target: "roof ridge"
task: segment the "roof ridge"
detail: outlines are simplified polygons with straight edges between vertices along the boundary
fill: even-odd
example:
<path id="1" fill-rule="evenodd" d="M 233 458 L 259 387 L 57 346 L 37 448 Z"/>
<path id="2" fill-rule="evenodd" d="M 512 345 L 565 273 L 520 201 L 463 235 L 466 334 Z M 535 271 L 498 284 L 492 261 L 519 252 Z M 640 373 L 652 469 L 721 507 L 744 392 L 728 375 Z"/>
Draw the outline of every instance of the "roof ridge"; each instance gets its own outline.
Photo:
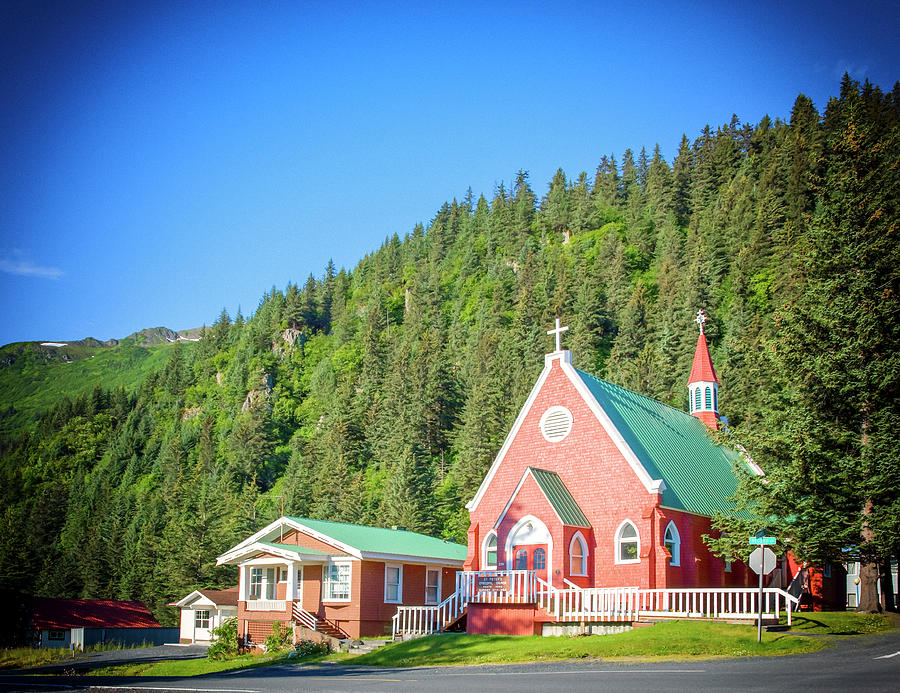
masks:
<path id="1" fill-rule="evenodd" d="M 576 368 L 575 369 L 580 375 L 585 376 L 602 383 L 644 399 L 672 410 L 690 419 L 696 420 L 696 417 L 685 411 L 654 398 L 634 391 L 596 376 Z"/>

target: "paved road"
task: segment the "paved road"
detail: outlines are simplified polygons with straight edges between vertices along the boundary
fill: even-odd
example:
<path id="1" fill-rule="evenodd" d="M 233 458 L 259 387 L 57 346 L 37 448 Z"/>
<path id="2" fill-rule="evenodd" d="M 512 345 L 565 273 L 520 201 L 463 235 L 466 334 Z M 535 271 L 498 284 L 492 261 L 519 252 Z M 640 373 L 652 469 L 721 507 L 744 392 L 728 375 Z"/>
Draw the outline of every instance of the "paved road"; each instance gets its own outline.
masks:
<path id="1" fill-rule="evenodd" d="M 620 663 L 588 662 L 567 662 L 498 666 L 391 669 L 329 665 L 286 665 L 183 679 L 165 677 L 133 679 L 88 677 L 52 678 L 0 677 L 0 691 L 94 690 L 114 693 L 161 691 L 183 691 L 193 693 L 293 693 L 297 691 L 427 691 L 431 693 L 459 693 L 463 691 L 490 691 L 494 693 L 520 693 L 532 691 L 575 693 L 602 691 L 689 691 L 699 693 L 710 691 L 788 691 L 792 693 L 861 690 L 865 693 L 900 690 L 900 632 L 846 639 L 837 647 L 807 655 L 773 658 L 751 658 L 694 662 Z"/>
<path id="2" fill-rule="evenodd" d="M 56 673 L 68 670 L 74 670 L 80 674 L 96 668 L 139 662 L 151 662 L 175 659 L 192 659 L 205 657 L 209 645 L 163 645 L 150 647 L 109 650 L 96 652 L 80 653 L 72 658 L 67 658 L 39 667 L 29 669 L 28 674 L 41 673 L 39 674 Z"/>

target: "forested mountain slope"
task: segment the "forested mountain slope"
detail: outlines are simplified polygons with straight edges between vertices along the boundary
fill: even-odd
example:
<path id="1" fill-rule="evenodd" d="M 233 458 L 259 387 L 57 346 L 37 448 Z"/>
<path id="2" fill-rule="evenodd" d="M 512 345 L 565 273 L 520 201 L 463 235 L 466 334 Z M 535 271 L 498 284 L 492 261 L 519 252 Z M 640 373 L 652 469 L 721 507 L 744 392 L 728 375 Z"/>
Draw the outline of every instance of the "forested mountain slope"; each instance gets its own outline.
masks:
<path id="1" fill-rule="evenodd" d="M 884 262 L 864 279 L 883 284 L 884 302 L 896 307 L 898 244 L 896 223 L 898 87 L 890 94 L 846 80 L 822 117 L 805 96 L 798 97 L 788 122 L 766 118 L 754 126 L 737 120 L 683 141 L 671 166 L 654 150 L 603 158 L 594 176 L 556 174 L 542 195 L 534 192 L 524 171 L 489 199 L 470 195 L 443 205 L 429 225 L 392 237 L 349 272 L 328 266 L 321 277 L 265 293 L 252 317 L 220 315 L 198 343 L 172 345 L 170 359 L 135 391 L 97 389 L 90 397 L 61 402 L 44 416 L 34 432 L 3 440 L 0 586 L 48 595 L 142 599 L 166 622 L 175 619 L 163 606 L 193 588 L 232 585 L 236 575 L 214 567 L 215 556 L 279 514 L 282 496 L 287 514 L 388 526 L 393 525 L 464 541 L 467 518 L 463 505 L 474 493 L 539 372 L 552 342 L 545 334 L 556 316 L 571 327 L 564 340 L 578 367 L 678 407 L 686 407 L 686 381 L 696 337 L 695 313 L 701 307 L 711 316 L 705 327 L 721 382 L 720 408 L 738 432 L 772 425 L 793 386 L 789 371 L 772 367 L 785 313 L 808 297 L 810 252 L 828 238 L 832 253 L 854 254 L 861 239 L 833 224 L 847 198 L 833 199 L 834 177 L 860 175 L 842 148 L 865 141 L 880 197 L 849 203 L 863 206 Z M 897 346 L 897 310 L 882 313 L 889 327 L 879 350 Z M 887 364 L 880 397 L 896 391 L 896 375 Z M 820 303 L 834 305 L 825 281 Z"/>

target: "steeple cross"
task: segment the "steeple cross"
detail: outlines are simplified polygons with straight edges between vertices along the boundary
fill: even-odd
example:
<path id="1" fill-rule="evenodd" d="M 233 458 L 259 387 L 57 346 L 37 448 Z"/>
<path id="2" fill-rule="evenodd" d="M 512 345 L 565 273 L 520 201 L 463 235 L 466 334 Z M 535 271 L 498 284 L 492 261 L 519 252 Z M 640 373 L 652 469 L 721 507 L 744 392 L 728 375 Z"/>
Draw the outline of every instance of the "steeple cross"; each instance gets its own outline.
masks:
<path id="1" fill-rule="evenodd" d="M 548 335 L 555 334 L 555 351 L 557 352 L 561 351 L 561 333 L 570 329 L 566 326 L 560 327 L 560 319 L 557 317 L 555 320 L 555 329 L 547 331 Z"/>
<path id="2" fill-rule="evenodd" d="M 702 309 L 699 309 L 697 316 L 694 321 L 697 322 L 700 328 L 700 334 L 703 334 L 704 332 L 703 326 L 707 318 Z"/>

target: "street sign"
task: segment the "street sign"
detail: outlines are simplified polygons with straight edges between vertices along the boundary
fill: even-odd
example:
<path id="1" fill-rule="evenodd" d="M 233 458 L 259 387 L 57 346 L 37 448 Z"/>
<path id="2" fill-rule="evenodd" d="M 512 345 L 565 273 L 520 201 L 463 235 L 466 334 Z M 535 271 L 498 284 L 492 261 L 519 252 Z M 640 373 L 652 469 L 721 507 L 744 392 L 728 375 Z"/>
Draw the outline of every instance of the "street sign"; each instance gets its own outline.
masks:
<path id="1" fill-rule="evenodd" d="M 749 544 L 754 545 L 767 546 L 776 544 L 776 538 L 771 536 L 765 536 L 761 537 L 749 537 Z"/>
<path id="2" fill-rule="evenodd" d="M 769 548 L 760 547 L 751 552 L 748 563 L 751 569 L 756 573 L 762 575 L 766 575 L 770 573 L 774 570 L 776 563 L 776 554 Z"/>

